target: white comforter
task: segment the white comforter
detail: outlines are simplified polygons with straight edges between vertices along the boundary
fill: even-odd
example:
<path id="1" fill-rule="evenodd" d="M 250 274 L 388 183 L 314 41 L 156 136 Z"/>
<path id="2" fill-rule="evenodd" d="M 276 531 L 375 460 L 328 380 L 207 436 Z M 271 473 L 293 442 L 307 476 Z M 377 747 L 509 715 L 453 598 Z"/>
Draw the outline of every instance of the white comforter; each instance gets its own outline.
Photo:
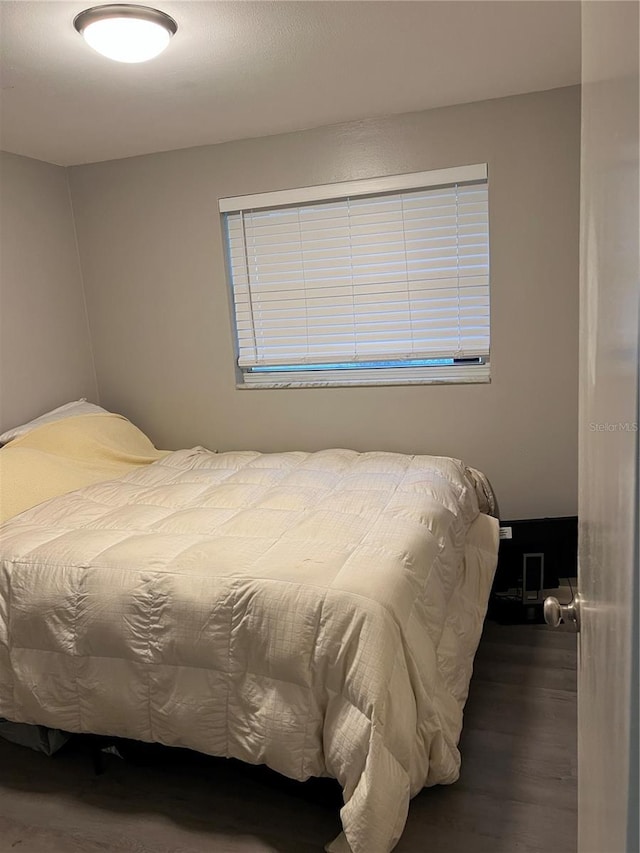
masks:
<path id="1" fill-rule="evenodd" d="M 0 527 L 0 717 L 73 731 L 103 733 L 185 747 L 267 765 L 295 779 L 328 774 L 338 779 L 344 789 L 343 833 L 328 849 L 358 853 L 388 853 L 404 828 L 410 798 L 426 784 L 454 782 L 459 770 L 458 742 L 473 657 L 480 633 L 497 551 L 497 522 L 479 514 L 478 496 L 462 462 L 445 458 L 336 450 L 307 454 L 212 453 L 200 448 L 178 452 L 122 478 L 63 495 L 24 513 Z"/>

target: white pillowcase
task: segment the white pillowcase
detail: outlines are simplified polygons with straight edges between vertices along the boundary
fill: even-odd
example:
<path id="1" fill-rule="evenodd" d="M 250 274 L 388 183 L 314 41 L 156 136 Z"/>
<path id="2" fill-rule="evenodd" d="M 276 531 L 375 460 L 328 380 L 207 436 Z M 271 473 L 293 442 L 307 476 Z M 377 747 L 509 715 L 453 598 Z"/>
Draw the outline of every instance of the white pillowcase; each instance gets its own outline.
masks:
<path id="1" fill-rule="evenodd" d="M 25 434 L 34 429 L 47 423 L 53 422 L 74 416 L 95 413 L 108 413 L 108 411 L 97 405 L 87 402 L 85 397 L 80 400 L 68 403 L 53 410 L 28 422 L 15 427 L 6 431 L 0 435 L 0 444 L 5 444 L 12 440 Z"/>

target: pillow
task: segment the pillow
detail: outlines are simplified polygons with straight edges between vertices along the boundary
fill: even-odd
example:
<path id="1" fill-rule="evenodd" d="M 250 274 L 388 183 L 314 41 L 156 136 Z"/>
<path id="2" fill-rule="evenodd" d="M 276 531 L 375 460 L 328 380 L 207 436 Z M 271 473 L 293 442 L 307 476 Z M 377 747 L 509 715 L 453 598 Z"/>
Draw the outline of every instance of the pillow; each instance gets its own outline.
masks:
<path id="1" fill-rule="evenodd" d="M 0 444 L 5 444 L 18 437 L 24 435 L 34 429 L 47 423 L 78 415 L 102 413 L 107 413 L 107 411 L 99 406 L 87 402 L 85 397 L 80 400 L 68 403 L 30 421 L 15 427 L 6 431 L 0 435 Z"/>
<path id="2" fill-rule="evenodd" d="M 498 519 L 500 518 L 498 504 L 494 489 L 486 476 L 481 472 L 474 468 L 466 466 L 465 469 L 474 486 L 478 500 L 480 511 Z"/>

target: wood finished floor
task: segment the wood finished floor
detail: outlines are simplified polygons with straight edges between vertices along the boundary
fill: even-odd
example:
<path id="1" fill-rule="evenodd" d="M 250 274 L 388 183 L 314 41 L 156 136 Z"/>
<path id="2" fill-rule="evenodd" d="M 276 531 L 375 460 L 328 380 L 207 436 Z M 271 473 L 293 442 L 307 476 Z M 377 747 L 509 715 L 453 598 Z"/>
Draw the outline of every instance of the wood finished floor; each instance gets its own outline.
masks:
<path id="1" fill-rule="evenodd" d="M 327 779 L 297 784 L 261 768 L 161 747 L 143 747 L 126 761 L 106 755 L 106 773 L 95 775 L 86 741 L 73 742 L 51 759 L 0 739 L 0 853 L 247 853 L 321 853 L 323 844 L 338 833 L 341 798 L 337 784 Z M 476 660 L 462 739 L 462 775 L 453 786 L 425 789 L 412 802 L 405 832 L 395 851 L 402 853 L 576 853 L 576 642 L 573 634 L 551 631 L 543 626 L 503 626 L 487 622 Z"/>

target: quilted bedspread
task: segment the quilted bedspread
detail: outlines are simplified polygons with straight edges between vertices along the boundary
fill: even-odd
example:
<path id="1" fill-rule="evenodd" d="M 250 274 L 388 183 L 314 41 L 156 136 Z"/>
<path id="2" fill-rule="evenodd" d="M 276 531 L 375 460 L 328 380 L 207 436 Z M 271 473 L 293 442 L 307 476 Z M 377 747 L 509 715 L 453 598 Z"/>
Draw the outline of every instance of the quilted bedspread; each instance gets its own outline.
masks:
<path id="1" fill-rule="evenodd" d="M 207 753 L 263 764 L 298 780 L 326 774 L 336 778 L 344 788 L 343 833 L 327 849 L 357 853 L 388 853 L 402 834 L 410 798 L 425 785 L 454 782 L 459 772 L 458 740 L 468 685 L 497 554 L 497 521 L 479 514 L 478 497 L 464 464 L 448 458 L 340 450 L 270 454 L 247 452 L 217 454 L 198 448 L 177 452 L 115 480 L 91 485 L 32 508 L 0 526 L 0 717 L 77 732 L 94 732 L 188 747 Z M 488 545 L 471 546 L 481 520 L 489 525 Z"/>

